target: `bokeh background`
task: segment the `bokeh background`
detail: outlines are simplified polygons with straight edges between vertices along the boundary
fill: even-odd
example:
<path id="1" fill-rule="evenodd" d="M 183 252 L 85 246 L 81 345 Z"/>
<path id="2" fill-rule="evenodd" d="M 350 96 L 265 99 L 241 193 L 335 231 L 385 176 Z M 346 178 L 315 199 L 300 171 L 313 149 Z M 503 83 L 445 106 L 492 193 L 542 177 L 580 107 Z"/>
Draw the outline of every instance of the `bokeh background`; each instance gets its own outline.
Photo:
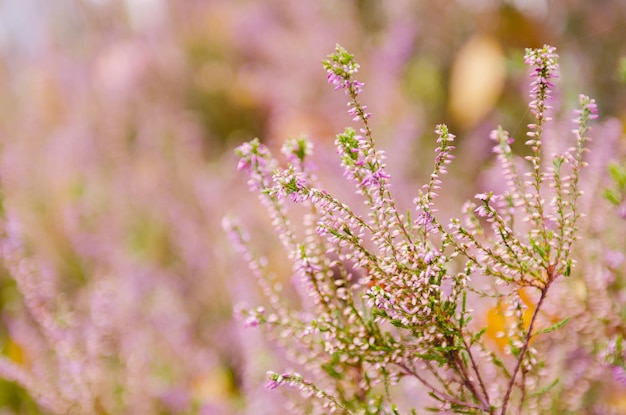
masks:
<path id="1" fill-rule="evenodd" d="M 277 392 L 264 390 L 264 372 L 281 366 L 284 353 L 266 343 L 262 331 L 246 329 L 233 313 L 234 305 L 262 303 L 252 277 L 227 240 L 219 223 L 226 214 L 236 214 L 245 222 L 280 276 L 289 281 L 290 270 L 259 204 L 237 172 L 233 147 L 257 136 L 277 153 L 284 138 L 306 133 L 315 144 L 320 177 L 332 191 L 351 201 L 351 189 L 343 184 L 332 140 L 350 122 L 343 95 L 329 88 L 320 62 L 339 42 L 361 62 L 360 78 L 366 85 L 363 100 L 373 114 L 372 125 L 381 148 L 386 149 L 396 197 L 406 208 L 431 170 L 436 124 L 445 122 L 458 137 L 456 158 L 442 198 L 442 215 L 457 215 L 462 202 L 484 186 L 499 186 L 498 178 L 489 174 L 492 161 L 488 132 L 500 124 L 522 139 L 529 118 L 526 110 L 528 77 L 523 60 L 524 48 L 553 44 L 561 56 L 558 111 L 568 115 L 581 91 L 597 99 L 602 119 L 610 124 L 615 145 L 604 163 L 620 159 L 624 146 L 622 122 L 626 120 L 626 2 L 571 0 L 314 1 L 260 0 L 0 0 L 0 178 L 6 233 L 18 235 L 33 275 L 26 275 L 40 310 L 51 317 L 48 327 L 25 305 L 33 300 L 16 287 L 14 271 L 3 270 L 0 279 L 0 347 L 3 361 L 20 366 L 33 375 L 34 393 L 47 407 L 41 408 L 24 389 L 9 381 L 0 381 L 0 413 L 193 414 L 274 414 L 284 406 Z M 5 378 L 11 366 L 2 363 L 0 373 Z M 21 262 L 16 265 L 19 272 L 29 268 Z"/>

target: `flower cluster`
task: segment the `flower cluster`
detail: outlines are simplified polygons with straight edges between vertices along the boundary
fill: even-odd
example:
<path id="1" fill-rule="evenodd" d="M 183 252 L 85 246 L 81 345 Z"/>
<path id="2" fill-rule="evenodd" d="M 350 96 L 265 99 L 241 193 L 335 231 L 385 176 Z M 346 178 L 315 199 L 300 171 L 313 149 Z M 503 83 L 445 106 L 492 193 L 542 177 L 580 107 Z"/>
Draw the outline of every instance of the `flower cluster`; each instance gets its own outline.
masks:
<path id="1" fill-rule="evenodd" d="M 328 82 L 332 84 L 336 90 L 340 89 L 344 89 L 346 93 L 352 97 L 359 95 L 365 84 L 351 78 L 358 72 L 360 65 L 355 62 L 353 55 L 349 54 L 345 49 L 337 45 L 335 54 L 329 56 L 327 60 L 323 61 L 324 68 L 327 70 L 327 76 Z M 350 115 L 357 115 L 351 108 Z"/>
<path id="2" fill-rule="evenodd" d="M 453 218 L 447 225 L 438 219 L 435 201 L 452 156 L 454 136 L 445 125 L 436 126 L 437 145 L 432 175 L 414 200 L 416 217 L 399 213 L 389 187 L 391 176 L 385 171 L 385 153 L 376 149 L 365 108 L 357 100 L 364 84 L 354 79 L 359 67 L 352 55 L 339 46 L 324 62 L 329 82 L 349 95 L 349 114 L 362 125 L 358 132 L 348 127 L 335 141 L 345 176 L 355 187 L 369 211 L 364 217 L 321 188 L 308 160 L 312 148 L 305 139 L 290 139 L 283 149 L 289 166 L 270 172 L 268 166 L 278 165 L 258 139 L 239 147 L 240 165 L 250 175 L 251 188 L 259 192 L 293 265 L 293 272 L 306 282 L 309 307 L 300 312 L 284 308 L 260 264 L 237 226 L 229 226 L 238 246 L 260 278 L 270 301 L 272 319 L 257 310 L 248 312 L 246 325 L 268 324 L 283 331 L 283 338 L 316 382 L 305 381 L 301 375 L 269 373 L 271 390 L 286 383 L 326 403 L 311 409 L 312 413 L 340 412 L 345 414 L 398 413 L 389 388 L 404 378 L 412 378 L 422 384 L 432 399 L 430 409 L 463 413 L 505 414 L 514 404 L 521 412 L 547 410 L 541 397 L 559 381 L 542 377 L 547 358 L 537 349 L 543 338 L 565 325 L 569 319 L 554 320 L 543 309 L 551 288 L 560 277 L 572 275 L 572 245 L 577 238 L 579 179 L 589 136 L 589 121 L 596 117 L 596 102 L 582 94 L 576 115 L 575 146 L 552 156 L 552 166 L 544 169 L 542 147 L 554 72 L 559 67 L 554 47 L 526 51 L 526 62 L 533 68 L 530 109 L 537 121 L 529 126 L 530 172 L 520 174 L 511 147 L 514 139 L 502 128 L 493 131 L 494 151 L 504 173 L 507 189 L 501 196 L 490 192 L 480 193 L 463 208 L 464 219 Z M 468 303 L 496 297 L 495 313 L 502 316 L 496 337 L 505 341 L 500 351 L 483 335 L 493 329 L 471 322 L 477 315 Z M 286 214 L 286 197 L 310 209 L 303 222 L 305 239 L 296 239 L 296 228 Z M 471 283 L 475 279 L 489 282 L 487 290 Z M 552 199 L 544 200 L 548 189 Z"/>

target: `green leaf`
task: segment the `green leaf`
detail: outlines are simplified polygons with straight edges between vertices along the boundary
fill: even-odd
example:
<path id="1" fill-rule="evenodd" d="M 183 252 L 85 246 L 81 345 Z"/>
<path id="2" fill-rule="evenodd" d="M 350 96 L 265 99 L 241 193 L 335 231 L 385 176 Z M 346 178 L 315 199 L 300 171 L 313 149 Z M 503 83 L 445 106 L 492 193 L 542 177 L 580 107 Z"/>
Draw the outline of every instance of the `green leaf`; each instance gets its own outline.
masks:
<path id="1" fill-rule="evenodd" d="M 611 177 L 620 188 L 626 187 L 626 165 L 624 167 L 617 163 L 609 163 L 608 169 Z"/>
<path id="2" fill-rule="evenodd" d="M 565 325 L 569 320 L 570 318 L 569 316 L 561 321 L 547 328 L 537 331 L 534 335 L 549 333 L 558 329 Z"/>
<path id="3" fill-rule="evenodd" d="M 462 328 L 467 325 L 467 321 L 465 321 L 464 317 L 466 309 L 467 301 L 467 293 L 464 291 L 463 293 L 461 311 L 461 319 L 460 324 L 461 328 Z"/>
<path id="4" fill-rule="evenodd" d="M 521 348 L 515 346 L 515 345 L 512 339 L 510 339 L 508 340 L 508 344 L 510 347 L 511 353 L 515 358 L 519 358 L 519 356 L 521 352 Z"/>
<path id="5" fill-rule="evenodd" d="M 568 260 L 567 263 L 566 270 L 565 268 L 564 275 L 565 277 L 569 277 L 571 274 L 572 265 L 572 261 L 570 260 Z"/>
<path id="6" fill-rule="evenodd" d="M 545 259 L 546 257 L 546 253 L 544 249 L 540 246 L 537 243 L 534 239 L 530 239 L 530 242 L 535 251 L 537 251 L 540 255 L 541 257 Z"/>
<path id="7" fill-rule="evenodd" d="M 487 330 L 489 328 L 485 327 L 475 334 L 470 342 L 470 345 L 474 345 L 482 336 Z"/>
<path id="8" fill-rule="evenodd" d="M 613 364 L 615 365 L 624 367 L 623 354 L 623 339 L 622 334 L 618 335 L 615 341 L 615 351 L 613 354 Z"/>
<path id="9" fill-rule="evenodd" d="M 408 329 L 409 327 L 402 323 L 400 320 L 396 319 L 393 319 L 389 322 L 394 326 L 400 328 Z"/>
<path id="10" fill-rule="evenodd" d="M 342 372 L 337 371 L 332 363 L 321 364 L 322 369 L 331 377 L 335 379 L 340 380 L 344 378 L 344 376 Z"/>
<path id="11" fill-rule="evenodd" d="M 499 358 L 492 352 L 491 354 L 492 360 L 495 365 L 503 370 L 507 377 L 509 377 L 511 376 L 506 366 L 503 361 Z"/>
<path id="12" fill-rule="evenodd" d="M 616 206 L 620 204 L 621 202 L 621 195 L 616 190 L 612 189 L 605 189 L 603 193 L 604 198 L 607 200 L 612 204 Z"/>
<path id="13" fill-rule="evenodd" d="M 552 389 L 559 383 L 560 379 L 558 378 L 556 378 L 551 384 L 546 386 L 542 388 L 536 392 L 535 392 L 530 396 L 534 397 L 542 395 L 546 393 Z"/>

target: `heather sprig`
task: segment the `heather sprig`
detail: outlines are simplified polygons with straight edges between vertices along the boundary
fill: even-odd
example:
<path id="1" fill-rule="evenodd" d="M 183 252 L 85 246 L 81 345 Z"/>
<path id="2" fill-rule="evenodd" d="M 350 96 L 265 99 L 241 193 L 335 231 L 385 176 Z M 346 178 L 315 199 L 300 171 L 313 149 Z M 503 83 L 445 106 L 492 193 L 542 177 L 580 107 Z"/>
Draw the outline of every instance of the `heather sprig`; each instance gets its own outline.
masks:
<path id="1" fill-rule="evenodd" d="M 346 128 L 344 133 L 338 135 L 335 143 L 342 158 L 342 164 L 345 176 L 357 184 L 358 192 L 366 197 L 365 203 L 370 209 L 369 217 L 373 223 L 379 225 L 380 231 L 375 237 L 374 242 L 382 249 L 393 253 L 398 260 L 397 250 L 405 249 L 404 242 L 395 240 L 397 235 L 402 234 L 410 243 L 411 235 L 404 222 L 404 218 L 398 213 L 395 202 L 388 189 L 389 175 L 385 170 L 385 152 L 375 148 L 373 136 L 369 124 L 370 113 L 366 112 L 367 106 L 361 104 L 358 98 L 365 84 L 354 78 L 360 66 L 354 59 L 353 55 L 348 53 L 343 47 L 337 45 L 334 53 L 328 55 L 327 59 L 323 61 L 323 65 L 327 72 L 329 82 L 337 89 L 344 89 L 350 99 L 348 103 L 348 113 L 353 117 L 353 121 L 363 124 L 358 133 L 352 128 Z"/>
<path id="2" fill-rule="evenodd" d="M 356 344 L 367 345 L 384 342 L 379 333 L 354 304 L 350 285 L 356 283 L 357 276 L 348 270 L 343 262 L 347 257 L 370 263 L 375 267 L 375 256 L 364 249 L 343 256 L 340 246 L 344 245 L 363 246 L 357 235 L 347 231 L 349 222 L 353 229 L 368 226 L 342 204 L 326 193 L 311 186 L 303 177 L 312 178 L 307 163 L 302 163 L 306 152 L 299 150 L 310 146 L 286 146 L 288 154 L 300 154 L 296 162 L 282 171 L 273 172 L 273 187 L 268 187 L 266 166 L 275 164 L 267 155 L 267 148 L 256 141 L 251 145 L 245 144 L 238 149 L 243 161 L 240 166 L 257 166 L 246 170 L 250 175 L 252 188 L 260 190 L 262 200 L 273 216 L 275 226 L 281 229 L 283 245 L 289 252 L 289 257 L 293 262 L 293 272 L 304 282 L 309 298 L 303 298 L 303 302 L 309 303 L 315 319 L 308 318 L 303 315 L 293 317 L 277 299 L 277 293 L 272 288 L 276 284 L 263 282 L 264 291 L 271 294 L 269 309 L 243 310 L 247 326 L 267 324 L 278 328 L 285 345 L 294 349 L 302 349 L 297 353 L 300 361 L 307 363 L 307 367 L 322 367 L 328 373 L 353 373 L 349 376 L 341 375 L 341 383 L 345 385 L 337 399 L 345 403 L 359 395 L 359 401 L 364 401 L 372 381 L 367 376 L 363 378 L 364 366 L 368 358 L 359 354 Z M 306 228 L 304 242 L 296 241 L 292 225 L 287 218 L 283 200 L 288 197 L 293 201 L 307 204 L 311 210 L 303 224 Z M 244 256 L 249 259 L 253 256 L 240 228 L 227 220 L 226 226 Z M 321 237 L 327 233 L 336 236 L 339 248 L 335 250 L 340 258 L 332 258 L 327 255 L 327 240 Z M 260 270 L 261 260 L 250 261 L 252 269 L 263 279 L 265 273 Z M 301 343 L 300 347 L 294 346 L 290 340 L 297 340 Z M 319 220 L 311 220 L 310 215 L 315 215 Z"/>
<path id="3" fill-rule="evenodd" d="M 539 374 L 546 362 L 533 342 L 566 324 L 566 319 L 550 325 L 542 310 L 552 284 L 561 276 L 569 276 L 575 263 L 570 254 L 577 235 L 579 181 L 588 140 L 589 121 L 596 117 L 596 102 L 582 94 L 576 117 L 575 146 L 552 156 L 552 166 L 545 170 L 542 142 L 551 107 L 549 101 L 558 63 L 554 47 L 527 50 L 526 61 L 532 68 L 530 109 L 536 121 L 529 125 L 530 172 L 521 174 L 511 148 L 514 139 L 502 128 L 493 131 L 494 151 L 503 171 L 507 189 L 502 195 L 483 191 L 464 206 L 462 219 L 454 218 L 446 225 L 437 218 L 436 200 L 454 150 L 454 136 L 443 123 L 435 129 L 438 144 L 432 174 L 415 199 L 416 218 L 412 221 L 399 213 L 390 190 L 391 177 L 386 171 L 384 152 L 376 148 L 365 106 L 358 100 L 364 84 L 356 79 L 359 67 L 353 56 L 339 45 L 323 64 L 331 84 L 349 95 L 348 112 L 361 126 L 359 131 L 349 127 L 335 139 L 345 178 L 353 184 L 369 210 L 364 218 L 321 187 L 308 160 L 312 147 L 305 138 L 290 139 L 283 148 L 288 167 L 267 169 L 278 164 L 258 140 L 239 146 L 240 168 L 249 174 L 251 189 L 259 192 L 296 273 L 305 281 L 309 298 L 305 313 L 281 312 L 287 319 L 267 318 L 265 308 L 248 311 L 246 325 L 290 326 L 289 333 L 305 346 L 300 357 L 314 382 L 295 374 L 269 374 L 271 389 L 286 383 L 325 402 L 315 410 L 345 413 L 398 413 L 388 389 L 403 378 L 412 377 L 421 383 L 435 404 L 430 410 L 463 413 L 505 414 L 514 403 L 519 411 L 536 410 L 540 397 L 559 381 L 544 382 Z M 508 340 L 500 352 L 483 336 L 489 328 L 471 323 L 477 314 L 468 304 L 477 294 L 497 298 L 504 328 L 497 335 Z M 294 224 L 288 221 L 286 198 L 309 209 L 303 222 L 304 240 L 298 239 Z M 272 308 L 286 307 L 275 300 L 280 293 L 271 289 L 271 283 L 261 281 Z M 471 285 L 474 278 L 487 278 L 493 288 L 490 294 Z M 257 260 L 250 261 L 252 269 L 264 280 Z M 553 197 L 547 202 L 546 191 Z"/>
<path id="4" fill-rule="evenodd" d="M 558 68 L 557 57 L 554 47 L 546 45 L 541 49 L 526 49 L 525 61 L 532 69 L 531 77 L 535 78 L 531 83 L 529 110 L 534 115 L 536 122 L 528 125 L 529 130 L 527 133 L 528 139 L 525 143 L 532 149 L 532 155 L 527 156 L 526 160 L 531 161 L 532 171 L 526 174 L 528 178 L 524 184 L 533 188 L 533 192 L 525 199 L 534 231 L 533 239 L 541 238 L 544 244 L 548 242 L 549 235 L 546 226 L 545 208 L 541 193 L 541 188 L 546 175 L 541 168 L 543 135 L 545 124 L 551 120 L 550 112 L 552 108 L 549 102 L 552 96 L 552 89 L 554 85 L 551 80 L 558 76 L 554 73 Z"/>

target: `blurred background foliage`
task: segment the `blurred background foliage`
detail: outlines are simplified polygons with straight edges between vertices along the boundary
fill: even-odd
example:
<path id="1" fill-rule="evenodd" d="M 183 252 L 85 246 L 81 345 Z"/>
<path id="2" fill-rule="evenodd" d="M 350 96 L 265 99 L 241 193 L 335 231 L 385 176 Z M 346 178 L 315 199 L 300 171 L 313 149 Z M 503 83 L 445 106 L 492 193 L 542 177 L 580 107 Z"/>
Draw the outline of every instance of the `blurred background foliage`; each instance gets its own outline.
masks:
<path id="1" fill-rule="evenodd" d="M 333 179 L 339 172 L 332 148 L 333 137 L 349 123 L 343 96 L 329 88 L 320 62 L 339 42 L 357 56 L 366 88 L 363 98 L 373 114 L 373 127 L 382 148 L 386 149 L 397 195 L 407 206 L 431 168 L 435 124 L 446 122 L 458 137 L 457 159 L 447 180 L 443 215 L 457 214 L 461 202 L 476 192 L 492 159 L 488 132 L 500 123 L 521 139 L 527 119 L 527 70 L 522 59 L 525 48 L 553 44 L 562 57 L 558 96 L 569 105 L 581 91 L 597 99 L 602 117 L 626 121 L 626 2 L 614 0 L 507 0 L 379 1 L 201 0 L 0 0 L 0 119 L 2 203 L 8 217 L 19 226 L 29 258 L 38 266 L 40 283 L 49 284 L 56 295 L 45 299 L 45 306 L 77 333 L 73 351 L 99 369 L 83 377 L 92 403 L 78 405 L 77 413 L 160 413 L 275 413 L 277 402 L 263 390 L 263 375 L 272 361 L 282 357 L 268 352 L 255 331 L 244 332 L 231 314 L 234 303 L 259 301 L 244 263 L 232 253 L 219 224 L 225 214 L 233 211 L 246 220 L 271 260 L 281 255 L 260 208 L 235 170 L 233 147 L 256 136 L 276 151 L 285 137 L 306 133 L 316 144 L 321 179 L 348 200 L 354 196 Z M 4 271 L 0 280 L 2 315 L 0 340 L 3 356 L 38 373 L 47 368 L 49 387 L 57 387 L 54 344 L 45 347 L 33 321 L 12 278 Z M 0 413 L 43 414 L 22 389 L 7 381 L 0 383 Z M 89 325 L 103 326 L 105 351 L 93 352 L 83 335 Z M 289 281 L 289 265 L 278 259 L 276 272 Z M 93 294 L 108 304 L 105 311 L 93 311 Z"/>

